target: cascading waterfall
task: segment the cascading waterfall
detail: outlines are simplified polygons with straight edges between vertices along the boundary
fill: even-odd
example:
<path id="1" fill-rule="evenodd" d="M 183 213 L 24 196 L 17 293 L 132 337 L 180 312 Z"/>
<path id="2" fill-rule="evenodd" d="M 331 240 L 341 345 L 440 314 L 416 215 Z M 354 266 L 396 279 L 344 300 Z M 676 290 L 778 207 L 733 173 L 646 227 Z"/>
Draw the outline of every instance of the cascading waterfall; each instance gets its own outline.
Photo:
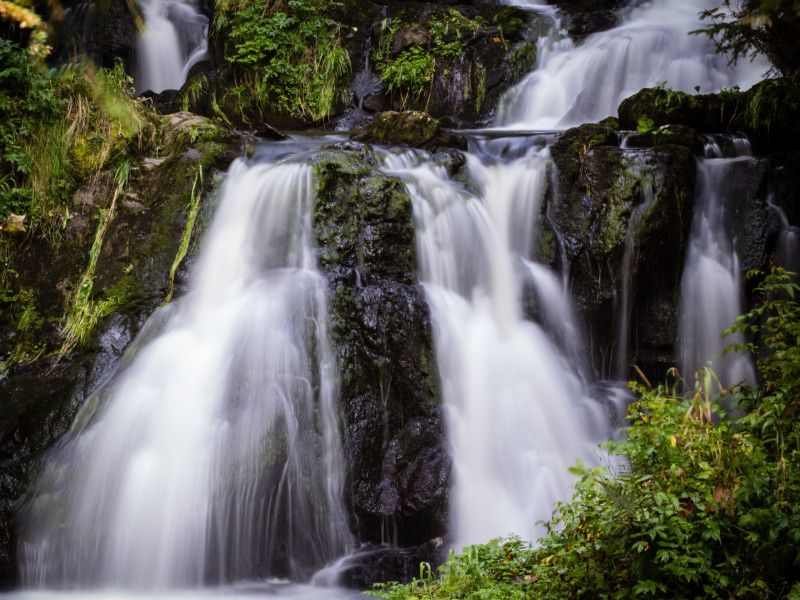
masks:
<path id="1" fill-rule="evenodd" d="M 567 470 L 578 457 L 591 461 L 591 448 L 598 437 L 581 405 L 588 395 L 587 386 L 559 346 L 543 327 L 523 318 L 520 299 L 522 275 L 535 276 L 540 287 L 553 291 L 553 279 L 541 272 L 547 268 L 529 261 L 535 223 L 547 182 L 547 148 L 533 147 L 527 154 L 504 165 L 469 154 L 469 169 L 482 188 L 478 197 L 448 179 L 445 170 L 418 153 L 390 154 L 384 159 L 387 170 L 407 180 L 416 219 L 419 272 L 432 312 L 445 410 L 455 474 L 451 511 L 452 528 L 457 547 L 513 533 L 531 540 L 543 532 L 535 523 L 549 518 L 554 502 L 563 499 L 572 480 Z M 551 315 L 557 314 L 564 297 L 557 292 L 537 298 Z"/>
<path id="2" fill-rule="evenodd" d="M 231 169 L 220 208 L 207 237 L 189 295 L 157 311 L 127 353 L 120 369 L 82 408 L 70 432 L 49 455 L 43 473 L 23 508 L 19 547 L 24 583 L 30 587 L 113 586 L 145 589 L 186 587 L 274 575 L 302 578 L 353 547 L 341 500 L 344 470 L 336 414 L 336 368 L 328 344 L 326 281 L 316 270 L 311 225 L 311 167 L 296 162 L 247 164 L 239 160 Z M 473 146 L 467 162 L 479 193 L 455 182 L 423 152 L 380 152 L 386 170 L 405 179 L 414 204 L 420 277 L 431 309 L 455 476 L 452 504 L 453 531 L 458 547 L 511 533 L 532 540 L 543 531 L 534 524 L 549 517 L 555 501 L 565 499 L 571 479 L 566 470 L 578 458 L 593 462 L 592 448 L 609 433 L 608 407 L 594 398 L 579 327 L 572 313 L 561 277 L 532 259 L 531 248 L 549 174 L 549 145 L 530 136 L 503 155 Z M 539 67 L 504 98 L 497 122 L 502 128 L 557 129 L 613 115 L 621 99 L 663 79 L 673 89 L 710 91 L 755 80 L 766 69 L 755 63 L 733 74 L 703 36 L 686 35 L 701 25 L 696 14 L 710 2 L 663 0 L 633 8 L 624 26 L 591 36 L 579 48 L 559 32 L 540 44 Z M 747 158 L 709 158 L 698 162 L 698 199 L 683 285 L 684 375 L 709 361 L 726 384 L 753 377 L 751 365 L 719 359 L 720 333 L 740 311 L 741 286 L 732 240 L 716 232 L 724 226 L 724 199 L 716 192 L 728 169 Z M 139 42 L 138 91 L 179 88 L 190 66 L 205 50 L 206 21 L 190 5 L 171 0 L 143 0 L 146 27 Z M 535 294 L 540 323 L 529 319 L 521 300 L 529 287 Z M 631 219 L 647 210 L 647 194 Z M 631 302 L 623 297 L 623 318 Z"/>
<path id="3" fill-rule="evenodd" d="M 168 89 L 179 89 L 186 80 L 190 68 L 206 55 L 207 45 L 208 19 L 198 12 L 194 4 L 176 0 L 142 0 L 140 5 L 144 21 L 144 25 L 137 40 L 137 64 L 135 80 L 135 87 L 138 92 L 152 91 L 158 93 Z"/>
<path id="4" fill-rule="evenodd" d="M 755 383 L 755 373 L 748 355 L 731 352 L 724 356 L 723 351 L 727 345 L 744 341 L 740 333 L 723 339 L 722 332 L 733 324 L 737 316 L 743 313 L 741 273 L 738 257 L 733 241 L 728 233 L 732 217 L 726 209 L 726 200 L 737 193 L 732 173 L 745 162 L 754 159 L 746 155 L 721 159 L 722 152 L 717 144 L 707 144 L 707 151 L 714 158 L 698 158 L 695 204 L 691 233 L 681 285 L 681 327 L 680 346 L 682 374 L 688 381 L 697 369 L 710 365 L 724 387 L 744 381 L 751 384 Z M 740 154 L 750 152 L 745 140 L 738 140 L 736 145 Z"/>
<path id="5" fill-rule="evenodd" d="M 556 28 L 550 38 L 539 43 L 537 68 L 505 95 L 498 110 L 497 126 L 513 128 L 518 127 L 541 130 L 562 129 L 616 115 L 618 106 L 622 100 L 646 87 L 652 87 L 663 81 L 672 89 L 692 93 L 697 86 L 704 93 L 713 92 L 727 86 L 739 85 L 745 88 L 757 82 L 770 66 L 763 61 L 740 64 L 735 71 L 727 65 L 725 57 L 715 53 L 714 46 L 706 36 L 688 34 L 704 25 L 699 19 L 699 11 L 719 4 L 714 0 L 662 0 L 647 3 L 631 10 L 625 22 L 616 28 L 591 35 L 578 47 Z"/>
<path id="6" fill-rule="evenodd" d="M 23 581 L 28 587 L 101 586 L 154 589 L 198 586 L 204 583 L 279 576 L 303 578 L 346 551 L 352 543 L 342 504 L 343 466 L 336 408 L 336 367 L 328 344 L 327 281 L 316 269 L 311 216 L 313 202 L 311 166 L 293 162 L 248 165 L 238 160 L 229 173 L 220 207 L 209 230 L 189 294 L 157 312 L 127 354 L 122 367 L 104 387 L 86 402 L 68 435 L 55 448 L 23 511 L 19 550 Z"/>

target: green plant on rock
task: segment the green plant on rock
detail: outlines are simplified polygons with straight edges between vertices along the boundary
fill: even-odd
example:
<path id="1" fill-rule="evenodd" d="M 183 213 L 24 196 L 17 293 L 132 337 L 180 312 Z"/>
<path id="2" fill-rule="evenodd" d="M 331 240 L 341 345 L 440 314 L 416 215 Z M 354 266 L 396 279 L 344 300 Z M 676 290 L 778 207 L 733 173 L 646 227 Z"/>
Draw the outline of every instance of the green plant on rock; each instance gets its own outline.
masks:
<path id="1" fill-rule="evenodd" d="M 452 7 L 437 12 L 430 16 L 424 28 L 430 41 L 426 46 L 414 45 L 393 55 L 392 46 L 395 35 L 403 27 L 421 28 L 420 24 L 405 24 L 400 18 L 384 19 L 381 26 L 381 36 L 373 58 L 382 78 L 387 84 L 390 91 L 399 93 L 403 109 L 412 101 L 419 102 L 426 90 L 432 91 L 434 77 L 437 67 L 449 59 L 456 59 L 461 56 L 467 43 L 485 23 L 480 17 L 469 19 Z M 450 69 L 444 68 L 443 72 L 450 73 Z M 443 75 L 445 82 L 447 77 Z"/>
<path id="2" fill-rule="evenodd" d="M 0 127 L 0 216 L 0 222 L 12 214 L 26 216 L 26 223 L 40 228 L 55 239 L 63 222 L 71 191 L 111 161 L 118 160 L 131 143 L 141 141 L 141 133 L 148 127 L 141 102 L 131 97 L 130 80 L 119 62 L 114 68 L 97 70 L 87 63 L 71 65 L 58 70 L 48 70 L 31 62 L 22 48 L 0 38 Z"/>
<path id="3" fill-rule="evenodd" d="M 120 299 L 115 296 L 97 299 L 92 296 L 96 266 L 99 258 L 106 232 L 116 213 L 117 200 L 127 186 L 132 165 L 131 160 L 127 160 L 118 167 L 115 174 L 116 186 L 109 209 L 101 209 L 98 215 L 99 222 L 89 254 L 89 261 L 83 275 L 73 290 L 70 300 L 70 307 L 63 320 L 62 334 L 63 342 L 58 354 L 60 359 L 76 346 L 86 344 L 92 331 L 100 319 L 116 311 Z"/>
<path id="4" fill-rule="evenodd" d="M 639 117 L 637 125 L 637 131 L 641 133 L 650 133 L 653 138 L 654 149 L 657 149 L 660 141 L 664 136 L 672 135 L 672 132 L 667 129 L 659 128 L 655 128 L 653 119 L 646 117 Z"/>
<path id="5" fill-rule="evenodd" d="M 320 120 L 329 117 L 336 100 L 344 95 L 347 77 L 351 69 L 349 56 L 342 46 L 340 36 L 341 26 L 325 16 L 325 11 L 333 4 L 315 0 L 288 0 L 285 10 L 269 12 L 270 5 L 254 0 L 248 0 L 234 10 L 217 2 L 218 13 L 225 16 L 216 26 L 224 25 L 225 36 L 224 57 L 234 69 L 235 79 L 248 93 L 239 98 L 238 110 L 244 120 L 253 95 L 257 104 L 256 109 L 262 112 L 278 112 L 295 117 L 310 120 Z"/>
<path id="6" fill-rule="evenodd" d="M 398 91 L 404 107 L 409 98 L 419 99 L 425 88 L 432 79 L 436 63 L 434 57 L 426 51 L 418 47 L 413 47 L 404 51 L 393 60 L 382 68 L 381 73 L 382 77 L 387 83 L 390 91 Z"/>

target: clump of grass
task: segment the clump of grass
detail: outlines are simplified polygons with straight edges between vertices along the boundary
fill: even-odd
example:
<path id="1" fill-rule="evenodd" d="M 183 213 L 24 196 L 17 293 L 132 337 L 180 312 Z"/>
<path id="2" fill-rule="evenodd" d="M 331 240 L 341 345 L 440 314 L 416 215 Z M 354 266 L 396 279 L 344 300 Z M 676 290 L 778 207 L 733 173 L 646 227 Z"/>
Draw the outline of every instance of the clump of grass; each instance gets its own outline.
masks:
<path id="1" fill-rule="evenodd" d="M 154 134 L 156 128 L 146 117 L 146 110 L 140 101 L 132 98 L 132 82 L 119 61 L 113 69 L 95 69 L 88 61 L 48 70 L 40 62 L 32 61 L 23 49 L 6 40 L 0 40 L 0 109 L 4 110 L 0 122 L 0 222 L 12 214 L 26 216 L 26 224 L 45 233 L 53 242 L 57 242 L 60 225 L 64 222 L 71 194 L 74 189 L 102 169 L 119 161 L 132 146 L 140 146 L 146 133 Z"/>
<path id="2" fill-rule="evenodd" d="M 131 160 L 127 160 L 118 167 L 115 175 L 116 185 L 110 206 L 106 209 L 101 209 L 98 216 L 99 222 L 89 254 L 89 259 L 87 267 L 75 288 L 70 300 L 70 310 L 65 316 L 62 331 L 63 343 L 58 353 L 59 359 L 76 346 L 85 344 L 98 321 L 102 318 L 114 312 L 118 305 L 120 299 L 114 296 L 97 300 L 92 298 L 92 293 L 96 266 L 100 255 L 105 234 L 116 212 L 117 199 L 127 185 L 132 164 Z"/>
<path id="3" fill-rule="evenodd" d="M 189 211 L 187 218 L 187 222 L 183 232 L 179 248 L 169 273 L 168 292 L 163 303 L 164 305 L 172 300 L 174 289 L 174 280 L 177 270 L 187 253 L 193 230 L 200 207 L 201 193 L 197 191 L 197 185 L 199 181 L 202 188 L 203 176 L 202 164 L 199 169 L 193 183 L 188 207 Z"/>

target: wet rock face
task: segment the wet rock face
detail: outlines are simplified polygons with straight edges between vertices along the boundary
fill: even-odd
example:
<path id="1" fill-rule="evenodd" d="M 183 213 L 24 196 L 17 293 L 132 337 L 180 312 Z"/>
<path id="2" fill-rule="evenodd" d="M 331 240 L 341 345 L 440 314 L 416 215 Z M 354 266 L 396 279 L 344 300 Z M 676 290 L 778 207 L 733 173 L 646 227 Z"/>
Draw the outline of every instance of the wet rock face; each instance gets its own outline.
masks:
<path id="1" fill-rule="evenodd" d="M 69 55 L 74 47 L 87 53 L 98 66 L 112 69 L 117 58 L 121 59 L 127 71 L 131 73 L 135 61 L 137 29 L 134 16 L 128 3 L 123 0 L 108 0 L 104 1 L 83 2 L 77 1 L 65 3 L 63 17 L 53 21 L 56 38 L 56 51 Z"/>
<path id="2" fill-rule="evenodd" d="M 556 5 L 566 16 L 566 29 L 573 38 L 581 39 L 593 33 L 615 27 L 621 23 L 621 18 L 618 11 L 626 5 L 625 0 L 547 0 L 548 4 Z"/>
<path id="3" fill-rule="evenodd" d="M 369 163 L 369 152 L 357 148 L 349 150 L 323 151 L 314 158 L 319 197 L 314 216 L 321 269 L 327 274 L 331 291 L 331 325 L 334 347 L 339 358 L 341 383 L 340 395 L 345 429 L 345 450 L 349 466 L 347 490 L 353 529 L 360 541 L 416 546 L 445 533 L 450 466 L 445 447 L 438 382 L 428 308 L 413 269 L 414 235 L 411 223 L 411 202 L 399 180 L 380 174 Z"/>
<path id="4" fill-rule="evenodd" d="M 659 379 L 674 361 L 679 320 L 677 303 L 679 282 L 689 230 L 694 192 L 695 158 L 687 146 L 661 144 L 654 150 L 622 150 L 616 144 L 615 120 L 607 120 L 600 124 L 588 124 L 566 131 L 552 147 L 553 161 L 557 169 L 557 183 L 548 195 L 548 219 L 561 243 L 560 259 L 568 268 L 571 292 L 579 312 L 583 315 L 597 354 L 593 360 L 599 374 L 610 375 L 615 342 L 614 317 L 619 308 L 624 282 L 625 253 L 631 238 L 633 276 L 629 303 L 631 318 L 629 331 L 637 332 L 629 341 L 630 364 L 637 364 L 649 376 Z M 637 219 L 634 232 L 630 230 L 634 210 L 645 202 L 649 187 L 654 193 L 652 204 Z"/>

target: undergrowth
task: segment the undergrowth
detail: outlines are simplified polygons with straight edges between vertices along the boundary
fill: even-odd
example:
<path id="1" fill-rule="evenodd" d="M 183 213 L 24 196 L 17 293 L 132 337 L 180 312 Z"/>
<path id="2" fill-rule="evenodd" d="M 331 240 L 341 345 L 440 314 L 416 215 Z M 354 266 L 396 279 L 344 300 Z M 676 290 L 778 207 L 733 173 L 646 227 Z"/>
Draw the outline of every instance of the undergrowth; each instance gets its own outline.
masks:
<path id="1" fill-rule="evenodd" d="M 466 44 L 486 22 L 481 18 L 469 19 L 452 7 L 432 14 L 425 26 L 406 23 L 400 18 L 384 19 L 381 25 L 381 35 L 377 49 L 373 53 L 373 59 L 382 78 L 387 84 L 390 91 L 398 93 L 404 109 L 409 102 L 420 100 L 426 90 L 430 91 L 437 65 L 445 59 L 458 58 L 462 53 Z M 395 37 L 402 28 L 423 30 L 423 36 L 429 40 L 427 46 L 413 45 L 396 53 L 392 51 Z"/>
<path id="2" fill-rule="evenodd" d="M 32 361 L 46 353 L 48 343 L 42 340 L 42 329 L 46 320 L 38 314 L 35 292 L 20 285 L 16 262 L 29 235 L 42 236 L 53 246 L 60 245 L 63 232 L 71 218 L 72 198 L 79 186 L 87 185 L 103 170 L 116 169 L 118 176 L 126 180 L 131 166 L 131 157 L 156 137 L 158 119 L 140 100 L 133 98 L 132 81 L 119 61 L 113 69 L 98 69 L 89 62 L 71 63 L 58 68 L 50 68 L 38 57 L 6 39 L 0 39 L 0 318 L 15 331 L 15 336 L 0 358 L 0 376 L 13 365 Z M 113 310 L 113 306 L 97 307 L 89 301 L 93 278 L 91 273 L 103 235 L 99 232 L 90 256 L 90 265 L 70 300 L 71 308 L 64 324 L 62 353 L 83 339 L 91 329 L 92 321 Z M 100 232 L 113 214 L 115 203 L 99 212 Z"/>
<path id="3" fill-rule="evenodd" d="M 11 214 L 25 216 L 24 225 L 38 227 L 55 242 L 68 217 L 68 201 L 73 191 L 95 173 L 121 159 L 131 143 L 140 143 L 144 133 L 155 129 L 144 116 L 145 109 L 131 95 L 130 79 L 124 72 L 121 61 L 112 69 L 96 69 L 88 63 L 69 65 L 59 69 L 50 69 L 32 61 L 23 49 L 7 40 L 0 39 L 0 170 L 0 224 L 6 225 Z"/>
<path id="4" fill-rule="evenodd" d="M 732 329 L 755 335 L 760 343 L 732 346 L 729 350 L 755 352 L 761 381 L 757 389 L 742 385 L 722 390 L 710 370 L 702 371 L 694 388 L 686 395 L 679 387 L 650 389 L 632 384 L 639 399 L 630 406 L 623 441 L 605 443 L 605 450 L 621 458 L 622 467 L 588 468 L 579 463 L 572 471 L 580 477 L 571 502 L 558 504 L 548 528 L 549 533 L 535 546 L 515 538 L 469 547 L 442 566 L 436 575 L 424 564 L 419 577 L 409 584 L 379 584 L 369 593 L 387 600 L 458 598 L 510 598 L 617 599 L 638 597 L 707 599 L 712 598 L 800 598 L 800 307 L 797 297 L 800 288 L 780 269 L 762 277 L 760 306 L 738 320 Z M 728 418 L 724 408 L 737 404 L 747 412 L 742 417 Z"/>
<path id="5" fill-rule="evenodd" d="M 344 96 L 351 67 L 349 56 L 341 42 L 342 26 L 327 16 L 327 11 L 339 3 L 317 0 L 290 0 L 283 2 L 256 0 L 231 1 L 217 0 L 214 29 L 224 41 L 223 58 L 231 68 L 234 85 L 228 91 L 224 100 L 230 109 L 244 120 L 252 122 L 254 114 L 280 113 L 306 121 L 318 121 L 327 118 L 332 112 L 335 102 Z"/>

